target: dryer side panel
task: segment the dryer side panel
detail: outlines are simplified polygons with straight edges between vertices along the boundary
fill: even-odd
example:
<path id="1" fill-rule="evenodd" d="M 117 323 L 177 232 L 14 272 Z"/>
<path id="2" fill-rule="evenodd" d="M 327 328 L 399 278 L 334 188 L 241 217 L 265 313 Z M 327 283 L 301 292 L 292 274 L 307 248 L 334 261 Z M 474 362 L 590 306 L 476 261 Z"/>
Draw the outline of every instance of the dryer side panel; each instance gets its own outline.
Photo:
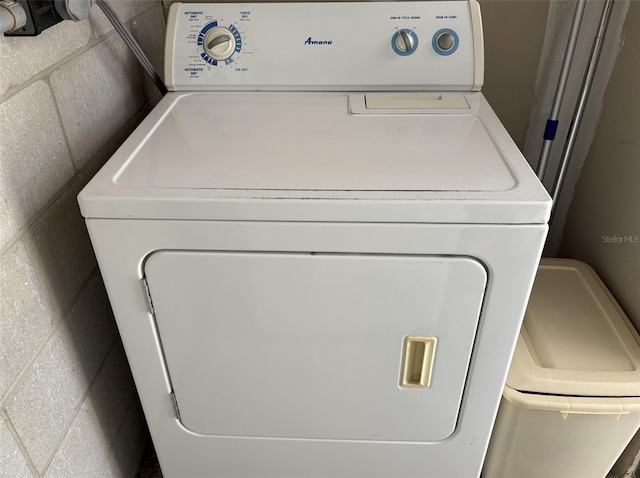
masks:
<path id="1" fill-rule="evenodd" d="M 151 254 L 144 267 L 153 300 L 158 330 L 183 426 L 194 432 L 206 435 L 357 440 L 433 442 L 445 439 L 455 431 L 487 279 L 484 267 L 473 259 L 462 257 L 380 254 L 182 251 L 163 250 Z M 411 342 L 407 337 L 428 338 Z"/>

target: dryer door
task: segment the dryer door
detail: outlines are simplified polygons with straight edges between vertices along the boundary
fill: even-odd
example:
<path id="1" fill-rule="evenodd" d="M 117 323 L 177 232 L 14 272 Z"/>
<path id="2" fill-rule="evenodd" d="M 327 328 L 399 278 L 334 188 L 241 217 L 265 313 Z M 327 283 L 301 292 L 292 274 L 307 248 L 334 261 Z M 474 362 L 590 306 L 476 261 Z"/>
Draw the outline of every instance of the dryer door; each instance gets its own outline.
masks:
<path id="1" fill-rule="evenodd" d="M 279 253 L 181 251 L 159 251 L 150 255 L 144 268 L 153 301 L 158 331 L 183 425 L 193 432 L 209 435 L 360 440 L 439 441 L 449 436 L 455 429 L 487 279 L 485 269 L 478 261 L 464 257 L 363 254 Z M 407 343 L 406 337 L 427 337 L 425 341 Z"/>

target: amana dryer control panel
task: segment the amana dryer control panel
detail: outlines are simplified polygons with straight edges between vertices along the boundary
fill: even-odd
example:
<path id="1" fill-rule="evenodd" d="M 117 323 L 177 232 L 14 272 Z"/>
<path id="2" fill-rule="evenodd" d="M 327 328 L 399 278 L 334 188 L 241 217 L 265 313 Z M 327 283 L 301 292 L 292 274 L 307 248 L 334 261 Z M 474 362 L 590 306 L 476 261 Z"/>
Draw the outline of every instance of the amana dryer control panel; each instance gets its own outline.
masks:
<path id="1" fill-rule="evenodd" d="M 329 3 L 287 4 L 278 10 L 262 4 L 179 4 L 170 10 L 168 31 L 170 35 L 166 44 L 166 82 L 172 90 L 235 89 L 255 85 L 257 89 L 328 89 L 352 89 L 365 85 L 396 89 L 479 90 L 483 77 L 483 51 L 479 10 L 476 3 L 458 2 L 398 2 L 394 3 L 372 3 L 362 10 L 357 4 L 341 5 Z"/>

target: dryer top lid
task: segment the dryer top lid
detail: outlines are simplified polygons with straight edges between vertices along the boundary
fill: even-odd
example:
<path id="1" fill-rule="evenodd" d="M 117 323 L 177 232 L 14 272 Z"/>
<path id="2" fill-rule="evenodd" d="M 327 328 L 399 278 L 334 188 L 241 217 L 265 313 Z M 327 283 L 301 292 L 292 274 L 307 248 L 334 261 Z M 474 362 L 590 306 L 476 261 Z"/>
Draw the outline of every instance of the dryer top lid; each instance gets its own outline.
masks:
<path id="1" fill-rule="evenodd" d="M 389 101 L 374 109 L 360 108 L 363 95 L 327 94 L 249 94 L 227 93 L 183 96 L 176 101 L 115 177 L 116 184 L 125 187 L 198 189 L 314 191 L 506 191 L 516 186 L 516 180 L 500 151 L 477 116 L 469 113 L 469 107 L 462 94 L 457 94 L 463 104 L 451 114 L 439 114 L 442 109 L 414 114 L 399 101 Z M 444 101 L 447 96 L 439 95 L 433 98 L 434 106 Z M 423 99 L 425 94 L 414 94 L 413 104 Z"/>
<path id="2" fill-rule="evenodd" d="M 536 223 L 547 221 L 549 198 L 481 94 L 421 94 L 414 98 L 346 93 L 223 93 L 169 94 L 79 197 L 86 217 L 123 217 L 143 217 L 221 219 L 272 220 L 344 220 L 353 221 Z M 250 213 L 236 207 L 232 213 L 211 212 L 229 202 L 252 204 Z M 289 204 L 316 200 L 316 204 L 291 216 Z M 169 211 L 191 199 L 195 203 L 180 213 Z M 383 201 L 385 206 L 365 212 L 357 209 Z M 401 214 L 400 207 L 416 210 L 408 215 Z M 482 215 L 474 210 L 492 205 Z M 331 211 L 339 202 L 342 212 Z M 395 213 L 382 212 L 393 205 Z M 218 202 L 214 209 L 204 202 Z M 116 203 L 129 202 L 118 210 Z M 439 211 L 426 212 L 438 204 Z M 319 207 L 326 209 L 319 217 Z"/>

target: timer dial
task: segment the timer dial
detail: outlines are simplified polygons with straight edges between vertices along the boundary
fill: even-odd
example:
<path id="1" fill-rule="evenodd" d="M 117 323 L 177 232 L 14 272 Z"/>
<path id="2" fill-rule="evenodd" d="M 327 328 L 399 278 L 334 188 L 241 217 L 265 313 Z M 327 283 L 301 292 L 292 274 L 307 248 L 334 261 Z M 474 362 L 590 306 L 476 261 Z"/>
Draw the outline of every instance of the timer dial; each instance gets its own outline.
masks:
<path id="1" fill-rule="evenodd" d="M 413 53 L 418 48 L 418 38 L 414 31 L 407 29 L 400 29 L 392 36 L 391 45 L 394 52 L 401 56 L 407 56 Z"/>
<path id="2" fill-rule="evenodd" d="M 197 39 L 197 44 L 200 49 L 199 54 L 202 59 L 210 65 L 215 66 L 229 65 L 238 60 L 234 57 L 242 51 L 242 37 L 237 27 L 230 25 L 227 27 L 219 25 L 217 19 L 205 25 L 199 33 Z"/>
<path id="3" fill-rule="evenodd" d="M 224 27 L 218 26 L 208 31 L 205 36 L 203 42 L 204 52 L 212 59 L 218 61 L 226 60 L 232 56 L 236 48 L 236 42 L 234 34 L 228 29 Z"/>

